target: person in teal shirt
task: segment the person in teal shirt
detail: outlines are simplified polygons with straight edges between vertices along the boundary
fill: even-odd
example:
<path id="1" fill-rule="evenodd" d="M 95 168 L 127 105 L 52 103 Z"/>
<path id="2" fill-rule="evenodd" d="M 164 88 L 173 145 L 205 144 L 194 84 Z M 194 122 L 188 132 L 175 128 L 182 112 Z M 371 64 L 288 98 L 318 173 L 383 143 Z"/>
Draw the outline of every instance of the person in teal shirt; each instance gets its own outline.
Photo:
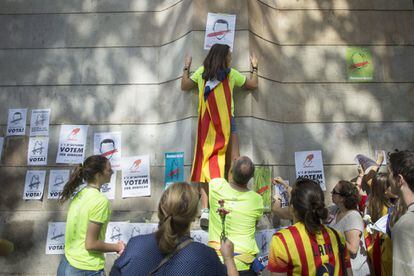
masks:
<path id="1" fill-rule="evenodd" d="M 111 212 L 109 201 L 100 191 L 100 187 L 104 184 L 110 182 L 111 175 L 113 174 L 109 160 L 105 157 L 100 155 L 95 155 L 89 157 L 80 165 L 73 172 L 69 180 L 65 185 L 59 201 L 62 203 L 70 199 L 75 192 L 84 181 L 88 184 L 75 194 L 70 203 L 67 217 L 65 239 L 65 253 L 59 265 L 57 273 L 58 276 L 81 275 L 103 275 L 105 262 L 104 252 L 113 252 L 122 253 L 125 247 L 124 243 L 121 241 L 115 244 L 104 242 L 107 225 L 109 221 Z"/>

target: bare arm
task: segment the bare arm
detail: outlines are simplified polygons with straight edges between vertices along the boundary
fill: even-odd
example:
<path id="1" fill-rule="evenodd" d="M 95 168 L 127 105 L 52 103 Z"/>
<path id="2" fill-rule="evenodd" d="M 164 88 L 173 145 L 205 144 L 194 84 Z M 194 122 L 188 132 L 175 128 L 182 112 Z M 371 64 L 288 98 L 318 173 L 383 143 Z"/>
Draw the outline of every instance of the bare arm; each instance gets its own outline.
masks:
<path id="1" fill-rule="evenodd" d="M 252 56 L 250 56 L 250 61 L 252 69 L 249 80 L 248 78 L 242 87 L 248 90 L 251 90 L 256 89 L 258 86 L 258 75 L 257 77 L 258 65 L 257 59 L 254 53 Z"/>
<path id="2" fill-rule="evenodd" d="M 345 232 L 346 246 L 349 251 L 351 254 L 352 255 L 356 255 L 359 249 L 360 239 L 362 233 L 361 232 L 361 231 L 355 229 L 353 230 L 352 230 Z"/>
<path id="3" fill-rule="evenodd" d="M 347 276 L 353 276 L 352 268 L 347 268 Z"/>
<path id="4" fill-rule="evenodd" d="M 184 91 L 188 91 L 193 89 L 196 87 L 196 83 L 191 80 L 190 77 L 190 68 L 192 60 L 192 57 L 188 55 L 185 56 L 184 64 L 183 73 L 181 81 L 181 89 Z"/>
<path id="5" fill-rule="evenodd" d="M 105 241 L 99 240 L 99 235 L 102 225 L 101 223 L 100 223 L 89 221 L 85 241 L 85 249 L 89 251 L 108 252 L 116 252 L 120 254 L 124 251 L 125 245 L 122 241 L 120 241 L 116 244 L 108 243 L 103 242 Z"/>
<path id="6" fill-rule="evenodd" d="M 227 275 L 230 276 L 238 276 L 239 274 L 236 267 L 234 260 L 234 246 L 232 242 L 228 239 L 225 239 L 225 240 L 221 242 L 220 252 L 221 252 L 223 259 L 225 266 L 226 264 L 227 271 Z"/>

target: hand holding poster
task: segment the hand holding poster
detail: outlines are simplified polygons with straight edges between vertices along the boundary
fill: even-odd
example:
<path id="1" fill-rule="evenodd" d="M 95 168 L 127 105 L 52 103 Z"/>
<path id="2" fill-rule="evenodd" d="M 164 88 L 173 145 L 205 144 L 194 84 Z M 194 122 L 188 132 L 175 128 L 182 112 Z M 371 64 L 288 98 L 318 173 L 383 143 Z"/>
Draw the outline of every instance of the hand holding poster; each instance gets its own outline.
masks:
<path id="1" fill-rule="evenodd" d="M 30 137 L 29 142 L 28 154 L 27 159 L 27 164 L 30 165 L 47 165 L 48 145 L 49 140 L 48 137 Z"/>
<path id="2" fill-rule="evenodd" d="M 8 136 L 12 136 L 25 135 L 26 120 L 27 114 L 27 109 L 9 109 L 8 120 L 7 130 L 7 134 Z"/>
<path id="3" fill-rule="evenodd" d="M 24 193 L 23 194 L 23 199 L 28 200 L 39 200 L 41 199 L 43 195 L 46 172 L 47 171 L 41 170 L 28 170 L 26 174 Z"/>
<path id="4" fill-rule="evenodd" d="M 310 179 L 318 181 L 323 191 L 327 190 L 326 189 L 324 173 L 322 154 L 321 151 L 303 151 L 301 152 L 295 152 L 295 162 L 296 178 L 301 177 Z"/>
<path id="5" fill-rule="evenodd" d="M 48 225 L 48 229 L 46 245 L 46 254 L 64 254 L 65 234 L 66 227 L 66 223 L 64 222 L 49 222 Z"/>
<path id="6" fill-rule="evenodd" d="M 77 164 L 82 163 L 84 159 L 85 150 L 87 134 L 88 126 L 84 125 L 62 125 L 61 128 L 60 133 L 58 150 L 57 154 L 56 163 Z"/>
<path id="7" fill-rule="evenodd" d="M 116 171 L 121 169 L 121 132 L 110 132 L 108 133 L 95 133 L 94 138 L 94 154 L 98 154 L 104 156 L 110 161 L 112 169 Z"/>
<path id="8" fill-rule="evenodd" d="M 70 171 L 68 170 L 51 170 L 49 175 L 48 188 L 48 199 L 59 199 L 60 196 L 63 190 L 64 186 L 67 182 L 69 179 Z"/>
<path id="9" fill-rule="evenodd" d="M 30 132 L 30 136 L 48 136 L 49 132 L 49 131 L 50 109 L 34 109 L 36 110 L 32 110 L 31 115 Z"/>
<path id="10" fill-rule="evenodd" d="M 212 13 L 208 13 L 206 28 L 205 37 L 204 49 L 208 50 L 215 44 L 226 44 L 230 46 L 231 50 L 233 49 L 235 30 L 236 19 L 236 15 L 224 14 Z"/>
<path id="11" fill-rule="evenodd" d="M 130 197 L 151 196 L 150 171 L 150 166 L 149 155 L 144 155 L 142 156 L 135 156 L 131 157 L 123 158 L 122 163 L 122 198 Z"/>
<path id="12" fill-rule="evenodd" d="M 173 152 L 169 153 L 165 153 L 165 184 L 164 188 L 166 189 L 169 185 L 175 182 L 180 182 L 184 181 L 184 152 Z"/>

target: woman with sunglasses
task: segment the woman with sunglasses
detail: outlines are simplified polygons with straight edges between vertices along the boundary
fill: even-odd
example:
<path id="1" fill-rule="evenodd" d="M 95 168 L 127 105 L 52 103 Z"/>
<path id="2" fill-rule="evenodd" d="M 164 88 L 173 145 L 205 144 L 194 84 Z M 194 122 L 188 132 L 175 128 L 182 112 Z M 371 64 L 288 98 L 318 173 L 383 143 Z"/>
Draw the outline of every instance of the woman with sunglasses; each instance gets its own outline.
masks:
<path id="1" fill-rule="evenodd" d="M 340 180 L 331 192 L 332 194 L 332 200 L 337 207 L 333 214 L 332 220 L 329 223 L 329 225 L 342 233 L 345 237 L 346 241 L 346 245 L 350 253 L 352 270 L 354 275 L 371 275 L 370 271 L 364 237 L 364 223 L 361 215 L 358 210 L 359 194 L 358 188 L 353 183 L 344 180 Z"/>

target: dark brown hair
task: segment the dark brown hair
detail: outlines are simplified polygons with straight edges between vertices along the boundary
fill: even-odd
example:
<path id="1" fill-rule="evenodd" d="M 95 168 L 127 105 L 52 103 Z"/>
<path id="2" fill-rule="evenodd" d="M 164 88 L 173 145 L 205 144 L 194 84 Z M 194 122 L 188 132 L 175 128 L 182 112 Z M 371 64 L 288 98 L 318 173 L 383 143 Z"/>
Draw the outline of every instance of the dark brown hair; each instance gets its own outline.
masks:
<path id="1" fill-rule="evenodd" d="M 109 162 L 107 158 L 101 155 L 93 155 L 85 159 L 83 165 L 79 164 L 74 170 L 70 177 L 68 182 L 65 185 L 59 200 L 62 203 L 69 199 L 75 191 L 77 187 L 81 185 L 84 180 L 88 183 L 93 182 L 97 173 L 104 173 L 106 163 Z"/>
<path id="2" fill-rule="evenodd" d="M 344 199 L 343 203 L 345 208 L 348 210 L 357 210 L 358 208 L 358 204 L 360 200 L 360 197 L 358 189 L 356 185 L 349 181 L 343 180 L 341 180 L 337 183 L 341 185 L 339 185 L 339 190 L 340 196 Z"/>
<path id="3" fill-rule="evenodd" d="M 180 183 L 175 183 L 168 187 L 161 197 L 158 208 L 159 227 L 156 233 L 156 237 L 160 251 L 167 254 L 173 252 L 177 245 L 180 239 L 188 233 L 191 222 L 194 221 L 197 214 L 199 197 L 198 191 L 187 183 L 185 182 L 178 182 Z"/>
<path id="4" fill-rule="evenodd" d="M 377 173 L 374 177 L 372 181 L 371 189 L 371 193 L 368 205 L 367 210 L 371 217 L 372 222 L 374 223 L 384 215 L 382 211 L 384 207 L 390 207 L 391 203 L 389 199 L 386 195 L 386 191 L 390 186 L 387 173 Z"/>
<path id="5" fill-rule="evenodd" d="M 298 178 L 292 190 L 291 195 L 291 205 L 293 206 L 296 215 L 299 221 L 303 222 L 308 232 L 312 233 L 316 233 L 320 231 L 322 225 L 322 221 L 326 220 L 328 215 L 328 211 L 325 206 L 324 199 L 324 194 L 319 184 L 312 180 L 305 178 Z"/>
<path id="6" fill-rule="evenodd" d="M 227 64 L 226 59 L 228 54 L 230 50 L 230 46 L 223 44 L 214 44 L 211 48 L 203 63 L 204 67 L 204 71 L 202 74 L 202 78 L 207 81 L 207 80 L 220 79 L 219 72 L 224 72 L 227 68 Z"/>
<path id="7" fill-rule="evenodd" d="M 397 151 L 389 154 L 389 166 L 394 177 L 395 178 L 399 174 L 401 174 L 411 191 L 414 192 L 414 151 L 403 150 L 405 151 Z"/>
<path id="8" fill-rule="evenodd" d="M 232 170 L 233 176 L 233 182 L 236 184 L 242 185 L 246 185 L 253 176 L 254 175 L 255 167 L 252 161 L 249 157 L 244 156 L 239 158 L 238 158 L 235 163 Z"/>

